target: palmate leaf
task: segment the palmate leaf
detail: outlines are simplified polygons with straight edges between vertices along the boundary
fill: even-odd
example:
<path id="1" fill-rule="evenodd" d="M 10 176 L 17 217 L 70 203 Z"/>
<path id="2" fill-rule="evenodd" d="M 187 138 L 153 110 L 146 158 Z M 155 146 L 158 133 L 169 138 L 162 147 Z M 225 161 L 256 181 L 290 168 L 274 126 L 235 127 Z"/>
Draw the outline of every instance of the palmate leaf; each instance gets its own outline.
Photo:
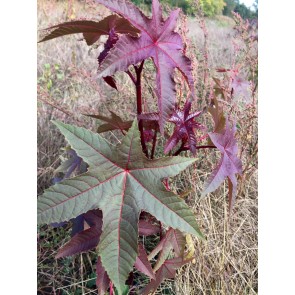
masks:
<path id="1" fill-rule="evenodd" d="M 153 294 L 164 279 L 172 279 L 174 278 L 176 274 L 176 270 L 185 264 L 191 261 L 192 259 L 183 260 L 183 258 L 179 257 L 171 259 L 167 260 L 166 260 L 156 273 L 156 279 L 151 281 L 145 288 L 140 291 L 140 294 L 143 295 Z"/>
<path id="2" fill-rule="evenodd" d="M 99 69 L 99 77 L 112 76 L 116 71 L 126 71 L 130 65 L 134 65 L 148 58 L 152 58 L 156 68 L 156 91 L 158 98 L 158 105 L 160 118 L 159 124 L 162 135 L 164 131 L 164 125 L 170 116 L 174 108 L 175 100 L 175 83 L 173 79 L 173 75 L 176 68 L 180 70 L 186 79 L 193 95 L 194 95 L 194 89 L 191 62 L 183 53 L 183 44 L 180 35 L 174 31 L 179 13 L 179 9 L 172 11 L 169 17 L 164 21 L 162 14 L 162 9 L 158 0 L 153 0 L 152 5 L 152 19 L 145 16 L 137 7 L 127 0 L 126 1 L 118 0 L 97 0 L 97 2 L 102 4 L 114 12 L 120 15 L 141 31 L 141 36 L 137 38 L 125 35 L 121 37 L 102 63 Z"/>
<path id="3" fill-rule="evenodd" d="M 208 193 L 213 191 L 218 188 L 221 183 L 228 177 L 230 181 L 229 192 L 230 190 L 230 213 L 234 203 L 236 192 L 237 182 L 235 174 L 242 174 L 242 162 L 237 156 L 238 149 L 236 140 L 234 136 L 236 131 L 235 127 L 231 128 L 227 120 L 226 123 L 225 130 L 221 133 L 209 133 L 210 138 L 219 151 L 221 152 L 222 156 L 217 166 L 209 177 L 205 183 L 204 187 L 204 191 L 202 193 L 203 196 Z"/>
<path id="4" fill-rule="evenodd" d="M 130 24 L 126 19 L 119 17 L 115 15 L 111 15 L 98 22 L 97 21 L 83 20 L 79 20 L 62 23 L 45 29 L 48 30 L 55 29 L 44 36 L 38 43 L 47 41 L 55 38 L 71 34 L 82 33 L 87 45 L 91 45 L 95 43 L 102 35 L 108 35 L 112 29 L 115 33 L 128 34 L 136 38 L 140 32 L 140 31 Z"/>
<path id="5" fill-rule="evenodd" d="M 149 255 L 148 258 L 149 260 L 156 256 L 160 251 L 160 254 L 154 267 L 154 271 L 157 271 L 162 265 L 168 257 L 172 249 L 174 250 L 176 257 L 183 257 L 185 245 L 185 238 L 183 234 L 178 230 L 177 230 L 170 228 L 160 242 L 153 250 Z"/>
<path id="6" fill-rule="evenodd" d="M 99 135 L 82 128 L 58 122 L 54 123 L 64 135 L 71 146 L 77 153 L 89 166 L 89 170 L 85 173 L 74 178 L 65 180 L 46 190 L 38 199 L 38 224 L 66 221 L 90 210 L 98 208 L 103 211 L 103 226 L 98 249 L 98 253 L 101 258 L 102 264 L 120 294 L 138 254 L 138 223 L 140 211 L 145 211 L 151 214 L 164 223 L 171 227 L 197 236 L 201 238 L 203 237 L 198 227 L 193 214 L 187 205 L 179 198 L 171 192 L 165 191 L 161 179 L 176 175 L 196 160 L 194 159 L 179 157 L 168 157 L 149 161 L 142 152 L 140 140 L 140 135 L 136 119 L 120 144 L 115 148 Z"/>
<path id="7" fill-rule="evenodd" d="M 190 151 L 194 154 L 196 153 L 197 138 L 195 134 L 194 129 L 200 129 L 204 130 L 205 128 L 203 125 L 195 121 L 195 118 L 201 115 L 203 111 L 198 111 L 190 114 L 191 102 L 187 102 L 182 110 L 177 108 L 173 113 L 169 121 L 175 124 L 175 128 L 173 133 L 171 137 L 170 137 L 165 145 L 164 152 L 167 153 L 173 149 L 177 144 L 180 140 L 188 146 Z"/>

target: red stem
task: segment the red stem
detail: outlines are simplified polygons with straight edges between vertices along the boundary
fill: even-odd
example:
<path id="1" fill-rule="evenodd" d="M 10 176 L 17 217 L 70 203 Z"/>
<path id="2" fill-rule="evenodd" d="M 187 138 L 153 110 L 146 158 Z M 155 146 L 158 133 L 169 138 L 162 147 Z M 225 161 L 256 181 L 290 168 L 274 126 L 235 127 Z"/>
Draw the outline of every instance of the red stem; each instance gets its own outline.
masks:
<path id="1" fill-rule="evenodd" d="M 197 146 L 196 149 L 209 148 L 216 148 L 216 146 L 212 145 L 205 145 L 203 146 Z"/>
<path id="2" fill-rule="evenodd" d="M 143 68 L 144 60 L 143 60 L 139 67 L 135 66 L 134 67 L 136 74 L 136 82 L 135 84 L 136 88 L 137 106 L 137 115 L 140 115 L 142 112 L 142 97 L 141 78 L 141 73 Z M 143 124 L 142 120 L 139 120 L 138 125 L 141 136 L 141 143 L 143 150 L 144 154 L 145 152 L 146 157 L 148 157 L 148 152 L 145 141 L 144 136 Z"/>
<path id="3" fill-rule="evenodd" d="M 182 143 L 178 150 L 173 154 L 173 156 L 177 156 L 178 155 L 183 151 L 188 150 L 184 148 L 185 143 L 183 140 Z"/>
<path id="4" fill-rule="evenodd" d="M 186 151 L 190 149 L 188 147 L 184 147 L 184 142 L 183 142 L 179 149 L 172 155 L 175 156 L 179 155 L 182 151 Z M 212 148 L 216 148 L 216 146 L 212 145 L 205 145 L 203 146 L 197 146 L 196 149 Z"/>

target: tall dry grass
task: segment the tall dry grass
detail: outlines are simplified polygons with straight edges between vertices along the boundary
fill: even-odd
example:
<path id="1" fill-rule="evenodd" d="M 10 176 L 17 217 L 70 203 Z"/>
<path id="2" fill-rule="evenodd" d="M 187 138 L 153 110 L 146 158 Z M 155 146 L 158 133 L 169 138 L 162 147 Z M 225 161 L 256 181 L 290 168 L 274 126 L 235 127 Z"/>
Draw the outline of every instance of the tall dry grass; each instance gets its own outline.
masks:
<path id="1" fill-rule="evenodd" d="M 254 92 L 252 105 L 238 104 L 233 108 L 229 103 L 224 102 L 225 109 L 238 119 L 240 126 L 238 133 L 240 152 L 244 166 L 244 174 L 240 181 L 236 204 L 232 215 L 229 220 L 227 198 L 228 188 L 224 185 L 204 199 L 199 198 L 203 182 L 209 175 L 219 158 L 218 152 L 202 151 L 197 154 L 199 161 L 192 167 L 176 177 L 172 189 L 177 192 L 192 189 L 185 201 L 193 208 L 202 231 L 208 240 L 204 243 L 194 239 L 196 261 L 178 271 L 175 281 L 166 280 L 155 294 L 176 294 L 181 295 L 210 294 L 256 294 L 258 287 L 257 250 L 258 244 L 257 235 L 257 98 Z M 63 138 L 53 126 L 49 120 L 57 119 L 95 130 L 97 122 L 82 115 L 86 113 L 100 113 L 106 115 L 109 109 L 114 111 L 124 119 L 134 118 L 136 112 L 134 100 L 135 94 L 133 86 L 128 79 L 127 75 L 117 74 L 119 92 L 114 91 L 95 77 L 97 69 L 96 57 L 100 48 L 90 50 L 83 41 L 78 41 L 80 37 L 73 35 L 38 44 L 38 194 L 48 187 L 60 162 L 59 156 L 62 152 L 61 148 L 66 144 Z M 205 106 L 212 92 L 212 76 L 216 75 L 215 69 L 220 67 L 229 68 L 237 58 L 236 44 L 242 44 L 242 40 L 233 29 L 233 21 L 226 18 L 204 21 L 201 17 L 187 20 L 183 18 L 178 29 L 188 45 L 187 52 L 194 62 L 194 74 L 196 78 L 199 100 L 194 106 L 201 108 Z M 38 294 L 97 294 L 95 287 L 95 253 L 91 252 L 62 260 L 55 260 L 54 257 L 59 247 L 69 239 L 69 227 L 54 229 L 43 225 L 38 232 Z M 87 18 L 100 19 L 109 12 L 104 8 L 94 5 L 92 1 L 70 1 L 38 0 L 38 30 L 72 18 Z M 145 111 L 156 109 L 155 96 L 153 89 L 154 74 L 151 64 L 147 61 L 145 68 L 143 92 L 145 101 Z M 247 66 L 250 62 L 255 63 L 255 47 L 251 52 L 244 46 L 238 62 Z M 115 143 L 121 138 L 119 133 L 113 132 L 105 135 L 108 140 Z M 141 277 L 136 277 L 135 294 L 147 280 Z M 178 95 L 184 94 L 179 87 L 185 83 L 179 74 L 176 78 L 178 89 Z M 204 122 L 210 126 L 212 122 L 209 116 L 204 116 Z M 156 155 L 163 154 L 160 147 Z"/>

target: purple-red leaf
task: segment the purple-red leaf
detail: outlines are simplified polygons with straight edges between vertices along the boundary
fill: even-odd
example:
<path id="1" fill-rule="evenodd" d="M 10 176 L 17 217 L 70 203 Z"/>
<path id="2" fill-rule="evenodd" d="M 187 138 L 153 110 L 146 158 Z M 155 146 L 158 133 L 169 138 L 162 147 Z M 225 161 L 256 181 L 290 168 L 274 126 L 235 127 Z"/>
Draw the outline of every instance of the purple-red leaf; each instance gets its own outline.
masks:
<path id="1" fill-rule="evenodd" d="M 151 266 L 148 260 L 146 252 L 142 244 L 140 243 L 139 242 L 138 249 L 138 256 L 135 263 L 135 268 L 144 274 L 148 276 L 152 279 L 155 279 L 155 275 Z"/>
<path id="2" fill-rule="evenodd" d="M 114 12 L 122 16 L 142 32 L 140 38 L 134 38 L 126 35 L 121 37 L 100 66 L 100 71 L 99 76 L 102 77 L 113 75 L 116 71 L 126 71 L 130 65 L 134 65 L 146 59 L 151 57 L 156 67 L 156 82 L 157 84 L 156 91 L 158 98 L 158 105 L 160 118 L 159 123 L 161 133 L 164 134 L 164 124 L 169 118 L 174 108 L 175 100 L 175 83 L 173 79 L 174 69 L 179 69 L 187 81 L 193 96 L 194 96 L 194 89 L 191 62 L 183 53 L 184 47 L 180 35 L 174 32 L 179 12 L 179 9 L 172 11 L 169 17 L 164 21 L 162 15 L 162 10 L 158 0 L 153 0 L 152 11 L 152 19 L 147 18 L 137 7 L 128 1 L 114 0 L 97 0 L 97 2 L 102 4 Z"/>
<path id="3" fill-rule="evenodd" d="M 106 76 L 108 77 L 103 77 L 104 81 L 111 87 L 117 90 L 118 90 L 117 88 L 115 79 L 111 76 Z"/>
<path id="4" fill-rule="evenodd" d="M 156 279 L 151 281 L 145 288 L 140 291 L 140 295 L 147 295 L 152 293 L 155 292 L 158 287 L 162 282 L 165 279 L 172 279 L 175 277 L 176 273 L 176 269 L 180 268 L 181 267 L 185 264 L 191 261 L 193 258 L 187 260 L 183 260 L 183 258 L 180 257 L 167 260 L 164 263 L 159 269 L 156 274 Z"/>
<path id="5" fill-rule="evenodd" d="M 76 152 L 72 149 L 70 148 L 66 148 L 69 158 L 61 163 L 61 164 L 55 171 L 55 173 L 59 173 L 60 172 L 64 173 L 64 175 L 63 179 L 69 178 L 73 174 L 71 173 L 76 172 L 78 175 L 87 171 L 87 165 L 83 160 L 82 158 L 78 156 Z"/>
<path id="6" fill-rule="evenodd" d="M 109 32 L 113 29 L 117 33 L 128 34 L 134 37 L 137 37 L 140 31 L 134 27 L 125 19 L 119 17 L 115 15 L 111 15 L 98 22 L 87 20 L 80 20 L 67 22 L 63 23 L 47 28 L 46 30 L 50 30 L 55 29 L 43 37 L 39 42 L 39 43 L 59 37 L 71 34 L 82 33 L 87 45 L 91 45 L 95 43 L 102 35 L 109 35 Z"/>
<path id="7" fill-rule="evenodd" d="M 114 28 L 113 28 L 109 31 L 109 35 L 108 39 L 104 45 L 104 49 L 100 54 L 98 57 L 98 59 L 99 65 L 100 65 L 107 55 L 108 53 L 113 47 L 116 43 L 118 41 L 119 37 Z"/>
<path id="8" fill-rule="evenodd" d="M 183 234 L 178 230 L 176 230 L 172 228 L 170 228 L 166 233 L 166 234 L 159 243 L 148 256 L 149 260 L 156 256 L 160 251 L 160 253 L 159 257 L 154 267 L 154 271 L 157 271 L 162 265 L 167 258 L 171 250 L 173 249 L 175 253 L 176 257 L 183 257 L 185 245 L 185 238 Z"/>
<path id="9" fill-rule="evenodd" d="M 97 277 L 96 280 L 96 284 L 98 291 L 98 295 L 105 295 L 106 292 L 109 286 L 110 280 L 107 274 L 107 273 L 102 265 L 100 257 L 99 256 L 97 261 L 96 268 L 96 273 Z"/>
<path id="10" fill-rule="evenodd" d="M 154 235 L 160 232 L 160 228 L 159 224 L 153 224 L 145 220 L 139 220 L 138 226 L 139 228 L 139 235 L 150 236 L 150 235 Z"/>
<path id="11" fill-rule="evenodd" d="M 95 227 L 92 227 L 88 229 L 78 233 L 63 247 L 61 248 L 56 256 L 56 258 L 60 258 L 64 257 L 69 256 L 90 250 L 96 247 L 99 241 L 100 233 L 101 235 L 101 230 L 100 230 Z"/>
<path id="12" fill-rule="evenodd" d="M 190 103 L 186 103 L 183 109 L 184 110 L 176 109 L 169 120 L 171 122 L 175 124 L 175 128 L 173 133 L 166 143 L 164 150 L 164 153 L 168 153 L 170 151 L 176 146 L 179 141 L 182 141 L 182 143 L 187 145 L 192 153 L 195 154 L 196 148 L 197 139 L 195 135 L 194 129 L 205 129 L 205 127 L 199 123 L 194 120 L 197 117 L 203 112 L 201 111 L 196 112 L 192 113 L 189 113 L 191 105 Z"/>
<path id="13" fill-rule="evenodd" d="M 226 121 L 226 125 L 225 129 L 223 133 L 208 133 L 213 143 L 217 148 L 221 152 L 222 156 L 220 161 L 206 182 L 204 188 L 202 195 L 204 195 L 217 189 L 219 185 L 223 182 L 226 177 L 230 178 L 231 183 L 230 192 L 230 212 L 232 209 L 235 198 L 237 182 L 235 174 L 242 174 L 242 162 L 237 156 L 238 149 L 236 140 L 235 135 L 236 127 L 230 128 L 228 120 Z"/>
<path id="14" fill-rule="evenodd" d="M 98 245 L 100 237 L 102 230 L 102 215 L 100 210 L 94 210 L 86 213 L 84 217 L 88 224 L 93 225 L 90 228 L 80 232 L 73 236 L 70 241 L 59 250 L 55 258 L 60 258 L 74 255 L 83 252 L 90 250 L 94 248 Z"/>
<path id="15" fill-rule="evenodd" d="M 102 121 L 107 122 L 106 124 L 102 124 L 102 125 L 98 127 L 97 132 L 100 133 L 108 131 L 117 130 L 123 131 L 127 131 L 132 125 L 132 122 L 134 121 L 124 121 L 117 115 L 114 112 L 110 111 L 111 115 L 111 118 L 106 117 L 101 115 L 86 115 L 93 118 L 98 119 Z"/>

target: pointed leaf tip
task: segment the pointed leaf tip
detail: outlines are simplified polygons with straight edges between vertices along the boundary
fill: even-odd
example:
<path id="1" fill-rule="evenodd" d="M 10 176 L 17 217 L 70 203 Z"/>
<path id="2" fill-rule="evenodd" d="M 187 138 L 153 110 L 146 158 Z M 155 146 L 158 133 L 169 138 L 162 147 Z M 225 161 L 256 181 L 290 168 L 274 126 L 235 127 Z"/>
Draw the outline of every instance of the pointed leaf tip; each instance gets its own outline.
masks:
<path id="1" fill-rule="evenodd" d="M 103 228 L 98 246 L 102 264 L 111 279 L 118 290 L 122 289 L 138 255 L 138 221 L 141 210 L 147 212 L 166 225 L 184 232 L 190 233 L 202 238 L 194 215 L 185 202 L 172 192 L 164 190 L 161 179 L 176 175 L 198 159 L 193 158 L 169 157 L 152 160 L 146 158 L 143 153 L 140 141 L 140 134 L 138 128 L 138 122 L 135 118 L 131 127 L 117 148 L 112 146 L 99 135 L 84 128 L 74 126 L 57 121 L 52 121 L 62 132 L 71 146 L 84 161 L 90 165 L 87 173 L 63 181 L 46 190 L 43 195 L 38 198 L 38 208 L 39 222 L 44 223 L 59 222 L 73 218 L 92 209 L 100 208 L 103 213 Z"/>

